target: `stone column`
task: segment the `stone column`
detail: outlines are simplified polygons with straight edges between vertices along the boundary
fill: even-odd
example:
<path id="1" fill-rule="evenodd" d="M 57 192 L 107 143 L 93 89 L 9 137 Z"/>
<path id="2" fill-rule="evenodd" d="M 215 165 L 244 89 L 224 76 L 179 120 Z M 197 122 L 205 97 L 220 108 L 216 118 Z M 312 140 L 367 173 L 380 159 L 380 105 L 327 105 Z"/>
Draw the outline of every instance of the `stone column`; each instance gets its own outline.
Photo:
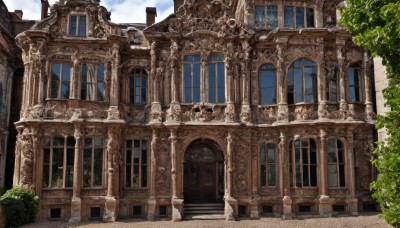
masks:
<path id="1" fill-rule="evenodd" d="M 259 173 L 259 169 L 258 152 L 259 152 L 258 147 L 259 143 L 258 138 L 257 131 L 252 131 L 251 134 L 252 134 L 251 149 L 252 153 L 251 166 L 252 174 L 251 172 L 252 180 L 252 195 L 250 207 L 250 218 L 252 218 L 256 219 L 260 217 L 259 207 L 259 203 L 261 198 L 258 193 L 259 185 L 259 177 L 260 177 Z"/>
<path id="2" fill-rule="evenodd" d="M 171 170 L 172 192 L 172 221 L 180 221 L 182 220 L 183 210 L 183 199 L 178 199 L 178 195 L 177 191 L 178 189 L 177 174 L 178 165 L 177 167 L 177 153 L 176 149 L 177 137 L 177 130 L 175 129 L 171 129 L 170 133 L 171 151 Z"/>
<path id="3" fill-rule="evenodd" d="M 226 221 L 234 221 L 236 216 L 237 216 L 237 200 L 232 197 L 233 179 L 233 150 L 234 150 L 233 146 L 234 134 L 233 130 L 229 130 L 228 132 L 227 141 L 227 145 L 226 172 L 226 179 L 225 200 L 225 213 Z"/>
<path id="4" fill-rule="evenodd" d="M 242 108 L 240 116 L 242 122 L 250 122 L 251 120 L 250 96 L 250 70 L 251 68 L 249 64 L 250 64 L 250 53 L 252 49 L 252 48 L 249 44 L 249 40 L 244 40 L 242 41 L 243 55 L 243 59 L 241 63 L 242 73 L 243 71 L 242 78 Z"/>
<path id="5" fill-rule="evenodd" d="M 20 181 L 21 161 L 21 154 L 22 140 L 22 136 L 23 126 L 16 126 L 17 131 L 18 133 L 16 139 L 17 137 L 15 148 L 15 158 L 14 171 L 13 182 L 13 186 L 19 186 Z"/>
<path id="6" fill-rule="evenodd" d="M 288 155 L 291 151 L 287 151 L 287 140 L 286 129 L 282 129 L 280 133 L 280 138 L 279 149 L 282 159 L 280 165 L 281 169 L 280 171 L 281 175 L 281 179 L 280 179 L 282 187 L 283 187 L 283 210 L 282 219 L 292 219 L 292 200 L 290 196 L 290 185 L 289 178 L 293 178 L 289 175 L 289 162 Z"/>
<path id="7" fill-rule="evenodd" d="M 34 167 L 33 168 L 34 173 L 32 182 L 34 185 L 34 190 L 36 194 L 36 195 L 40 196 L 41 194 L 42 186 L 43 174 L 42 170 L 43 164 L 43 159 L 41 159 L 43 153 L 41 153 L 42 138 L 43 136 L 39 126 L 38 125 L 34 125 L 32 138 L 33 140 L 34 155 L 33 162 Z"/>
<path id="8" fill-rule="evenodd" d="M 156 196 L 156 184 L 155 186 L 156 179 L 157 165 L 156 158 L 156 154 L 158 147 L 159 140 L 158 133 L 156 128 L 154 128 L 152 134 L 151 148 L 150 163 L 150 179 L 148 182 L 149 186 L 149 190 L 148 211 L 148 215 L 147 219 L 153 221 L 151 220 L 155 220 L 156 214 L 156 207 L 157 203 Z"/>
<path id="9" fill-rule="evenodd" d="M 319 38 L 318 41 L 319 44 L 317 49 L 318 51 L 318 70 L 317 74 L 318 78 L 317 82 L 318 84 L 318 103 L 319 101 L 318 109 L 318 113 L 319 119 L 324 119 L 328 117 L 327 105 L 326 94 L 326 73 L 325 69 L 324 52 L 324 47 L 323 42 L 324 42 L 323 38 Z"/>
<path id="10" fill-rule="evenodd" d="M 233 100 L 232 88 L 233 84 L 233 69 L 232 71 L 233 66 L 233 62 L 234 44 L 230 40 L 227 45 L 228 54 L 229 56 L 225 58 L 226 74 L 226 89 L 225 87 L 226 93 L 225 91 L 226 97 L 226 105 L 227 103 L 225 110 L 225 122 L 235 122 L 236 118 L 235 107 Z"/>
<path id="11" fill-rule="evenodd" d="M 327 146 L 326 142 L 327 138 L 327 133 L 325 129 L 321 128 L 320 131 L 320 142 L 319 159 L 320 187 L 319 209 L 319 214 L 324 217 L 331 217 L 332 215 L 332 199 L 329 198 L 327 172 L 328 172 L 327 167 Z"/>
<path id="12" fill-rule="evenodd" d="M 73 195 L 71 201 L 71 216 L 69 220 L 69 222 L 80 222 L 82 217 L 81 196 L 82 181 L 81 166 L 82 166 L 81 162 L 84 143 L 84 138 L 82 130 L 82 126 L 76 123 L 75 128 L 74 136 L 75 140 L 74 162 L 73 183 Z"/>
<path id="13" fill-rule="evenodd" d="M 79 99 L 79 87 L 78 89 L 79 84 L 81 67 L 81 61 L 80 61 L 78 52 L 76 50 L 72 56 L 72 72 L 70 94 L 70 99 Z"/>
<path id="14" fill-rule="evenodd" d="M 159 100 L 159 93 L 158 88 L 159 88 L 158 84 L 159 84 L 158 78 L 160 78 L 163 73 L 163 69 L 161 68 L 157 68 L 157 52 L 156 54 L 157 43 L 154 41 L 151 42 L 151 50 L 150 52 L 151 60 L 150 81 L 150 85 L 152 85 L 153 99 L 151 109 L 151 114 L 150 112 L 151 119 L 150 123 L 161 123 L 162 121 L 162 109 L 161 104 Z"/>
<path id="15" fill-rule="evenodd" d="M 119 137 L 117 130 L 113 128 L 108 129 L 107 152 L 107 180 L 108 178 L 107 185 L 107 193 L 105 206 L 105 210 L 103 218 L 103 221 L 108 222 L 115 222 L 116 216 L 117 201 L 115 197 L 115 190 L 114 192 L 115 187 L 114 182 L 117 178 L 115 174 L 114 164 L 116 163 L 117 157 L 119 153 L 119 147 L 120 143 L 118 139 Z"/>
<path id="16" fill-rule="evenodd" d="M 314 9 L 315 12 L 314 12 L 316 24 L 315 23 L 316 28 L 323 28 L 323 17 L 324 19 L 323 10 L 323 3 L 320 3 L 316 5 Z"/>
<path id="17" fill-rule="evenodd" d="M 372 97 L 371 87 L 370 74 L 370 69 L 372 62 L 370 61 L 372 61 L 368 53 L 369 52 L 364 52 L 363 61 L 363 74 L 364 78 L 365 104 L 365 117 L 366 121 L 371 122 L 373 122 L 374 118 L 373 106 Z"/>
<path id="18" fill-rule="evenodd" d="M 278 42 L 277 46 L 278 54 L 277 71 L 277 75 L 278 103 L 277 120 L 281 122 L 288 122 L 289 120 L 289 116 L 287 93 L 286 67 L 285 64 L 284 57 L 284 53 L 286 49 L 286 44 L 288 40 L 287 37 L 281 37 L 276 41 Z"/>
<path id="19" fill-rule="evenodd" d="M 348 171 L 346 182 L 347 180 L 348 190 L 349 188 L 348 202 L 349 212 L 350 212 L 354 215 L 358 215 L 358 210 L 357 206 L 358 204 L 358 200 L 355 196 L 356 187 L 355 172 L 355 168 L 354 147 L 354 138 L 353 131 L 352 129 L 348 129 L 346 138 L 347 138 L 346 158 L 348 159 L 346 160 L 347 166 L 347 173 Z"/>
<path id="20" fill-rule="evenodd" d="M 345 115 L 343 113 L 344 112 L 348 110 L 348 107 L 346 99 L 346 94 L 345 83 L 346 73 L 345 58 L 343 55 L 343 51 L 344 47 L 342 46 L 338 46 L 337 49 L 337 55 L 339 71 L 338 73 L 339 75 L 339 88 L 340 106 L 340 110 L 342 113 L 342 119 L 343 118 L 345 118 Z M 338 44 L 338 40 L 336 43 Z"/>
<path id="21" fill-rule="evenodd" d="M 43 56 L 41 56 L 40 63 L 41 63 L 40 66 L 41 67 L 39 76 L 38 97 L 37 103 L 40 108 L 41 106 L 42 108 L 45 97 L 46 90 L 45 81 L 47 81 L 46 78 L 49 74 L 48 73 L 48 69 L 49 63 L 43 59 Z"/>
<path id="22" fill-rule="evenodd" d="M 112 50 L 112 60 L 113 58 L 112 64 L 111 75 L 110 96 L 110 106 L 108 110 L 108 120 L 116 120 L 120 118 L 120 113 L 118 108 L 119 102 L 119 97 L 120 93 L 119 82 L 120 60 L 120 50 L 119 52 L 120 46 L 116 43 L 114 43 L 111 52 Z M 108 68 L 107 64 L 109 63 L 104 63 L 105 70 L 106 69 Z M 105 75 L 106 78 L 109 75 Z"/>
<path id="23" fill-rule="evenodd" d="M 181 107 L 180 105 L 178 92 L 180 87 L 178 81 L 177 69 L 178 69 L 177 65 L 178 61 L 178 45 L 176 40 L 172 38 L 171 43 L 171 45 L 170 50 L 171 48 L 170 60 L 171 82 L 171 92 L 172 102 L 171 102 L 169 110 L 167 112 L 167 122 L 180 122 L 181 120 Z"/>

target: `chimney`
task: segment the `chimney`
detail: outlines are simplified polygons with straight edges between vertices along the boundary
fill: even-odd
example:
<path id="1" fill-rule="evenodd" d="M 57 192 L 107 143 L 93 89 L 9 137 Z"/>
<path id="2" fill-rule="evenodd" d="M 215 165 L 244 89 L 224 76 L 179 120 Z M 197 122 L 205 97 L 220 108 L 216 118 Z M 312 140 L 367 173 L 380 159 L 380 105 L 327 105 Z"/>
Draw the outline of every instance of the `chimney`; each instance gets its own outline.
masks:
<path id="1" fill-rule="evenodd" d="M 146 23 L 147 27 L 148 27 L 154 24 L 155 22 L 155 17 L 157 16 L 157 12 L 155 7 L 146 7 Z"/>
<path id="2" fill-rule="evenodd" d="M 19 19 L 20 20 L 22 20 L 23 15 L 23 11 L 21 10 L 15 10 L 14 13 Z"/>
<path id="3" fill-rule="evenodd" d="M 41 18 L 42 20 L 48 17 L 48 10 L 50 6 L 48 0 L 41 0 L 41 6 L 42 4 L 41 11 Z"/>
<path id="4" fill-rule="evenodd" d="M 174 13 L 176 13 L 180 6 L 182 6 L 184 2 L 184 0 L 174 0 Z"/>

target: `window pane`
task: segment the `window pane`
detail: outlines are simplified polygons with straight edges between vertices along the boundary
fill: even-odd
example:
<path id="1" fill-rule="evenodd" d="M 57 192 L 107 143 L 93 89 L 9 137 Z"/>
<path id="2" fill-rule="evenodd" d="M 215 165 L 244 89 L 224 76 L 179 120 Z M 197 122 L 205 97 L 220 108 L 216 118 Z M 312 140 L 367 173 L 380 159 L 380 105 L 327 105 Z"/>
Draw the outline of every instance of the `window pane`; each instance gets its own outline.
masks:
<path id="1" fill-rule="evenodd" d="M 300 164 L 298 163 L 296 163 L 296 187 L 302 187 L 302 181 L 301 177 Z"/>
<path id="2" fill-rule="evenodd" d="M 340 182 L 340 187 L 345 187 L 345 179 L 346 181 L 345 174 L 345 166 L 343 165 L 339 165 Z"/>
<path id="3" fill-rule="evenodd" d="M 275 163 L 275 146 L 272 144 L 268 144 L 268 154 L 267 152 L 268 158 L 268 163 Z"/>
<path id="4" fill-rule="evenodd" d="M 85 149 L 84 152 L 84 156 L 83 179 L 83 187 L 90 187 L 91 179 L 91 173 L 92 155 L 92 150 L 90 149 Z"/>
<path id="5" fill-rule="evenodd" d="M 303 77 L 302 73 L 303 73 L 301 69 L 295 69 L 294 72 L 294 77 L 295 95 L 295 103 L 299 103 L 304 101 L 303 98 Z"/>
<path id="6" fill-rule="evenodd" d="M 59 64 L 53 64 L 52 67 L 52 74 L 51 91 L 51 98 L 58 98 L 59 84 L 60 79 L 61 81 L 61 73 L 60 75 L 61 65 Z"/>
<path id="7" fill-rule="evenodd" d="M 134 162 L 133 160 L 134 164 L 140 164 L 140 150 L 135 148 L 134 151 Z"/>
<path id="8" fill-rule="evenodd" d="M 86 36 L 86 16 L 79 16 L 79 36 Z"/>
<path id="9" fill-rule="evenodd" d="M 303 164 L 307 164 L 309 163 L 308 158 L 308 148 L 302 148 L 302 154 Z"/>
<path id="10" fill-rule="evenodd" d="M 309 181 L 308 165 L 303 165 L 303 171 L 302 169 L 303 173 L 303 186 L 310 186 Z"/>
<path id="11" fill-rule="evenodd" d="M 212 63 L 210 63 L 208 69 L 209 67 L 209 76 L 208 74 L 209 80 L 208 79 L 209 84 L 209 102 L 211 103 L 215 103 L 216 101 L 216 68 L 216 64 Z"/>
<path id="12" fill-rule="evenodd" d="M 138 165 L 134 165 L 133 178 L 133 186 L 135 187 L 139 187 L 139 167 Z"/>
<path id="13" fill-rule="evenodd" d="M 260 148 L 260 160 L 261 164 L 265 164 L 266 162 L 266 157 L 265 144 L 262 144 Z"/>
<path id="14" fill-rule="evenodd" d="M 261 186 L 267 186 L 266 179 L 266 165 L 264 164 L 262 165 L 261 166 Z"/>
<path id="15" fill-rule="evenodd" d="M 314 13 L 313 8 L 307 8 L 306 11 L 307 23 L 307 27 L 315 27 L 314 22 Z"/>
<path id="16" fill-rule="evenodd" d="M 44 149 L 43 162 L 43 186 L 44 188 L 49 187 L 49 173 L 50 153 L 50 149 Z"/>
<path id="17" fill-rule="evenodd" d="M 193 71 L 194 69 L 193 76 L 193 102 L 200 102 L 200 64 L 193 64 Z"/>
<path id="18" fill-rule="evenodd" d="M 141 101 L 142 103 L 140 104 L 146 104 L 147 100 L 146 97 L 147 99 L 147 77 L 148 76 L 144 75 L 142 77 L 141 93 L 141 97 L 142 97 Z"/>
<path id="19" fill-rule="evenodd" d="M 74 149 L 67 149 L 67 158 L 66 165 L 65 183 L 65 187 L 72 187 L 73 185 L 73 180 L 74 162 Z"/>
<path id="20" fill-rule="evenodd" d="M 268 27 L 272 28 L 276 28 L 278 25 L 278 15 L 277 6 L 267 6 L 268 20 Z"/>
<path id="21" fill-rule="evenodd" d="M 53 152 L 52 171 L 52 184 L 51 184 L 53 188 L 62 188 L 63 186 L 63 164 L 64 148 L 53 148 Z"/>
<path id="22" fill-rule="evenodd" d="M 294 78 L 294 71 L 293 69 L 289 69 L 288 74 L 288 80 L 287 82 L 288 86 L 287 91 L 288 89 L 288 94 L 287 98 L 288 100 L 288 104 L 294 104 L 294 86 L 293 82 Z"/>
<path id="23" fill-rule="evenodd" d="M 218 103 L 224 103 L 225 101 L 225 70 L 224 63 L 218 63 L 218 98 Z"/>
<path id="24" fill-rule="evenodd" d="M 338 186 L 337 173 L 337 165 L 335 164 L 331 164 L 329 165 L 328 166 L 328 179 L 329 187 L 336 187 Z"/>
<path id="25" fill-rule="evenodd" d="M 316 102 L 316 79 L 316 69 L 314 68 L 304 68 L 305 94 L 305 102 Z"/>
<path id="26" fill-rule="evenodd" d="M 147 163 L 147 150 L 142 150 L 142 153 L 141 157 L 142 155 L 141 160 L 142 158 L 141 163 L 142 165 L 146 165 Z"/>
<path id="27" fill-rule="evenodd" d="M 102 174 L 103 152 L 103 148 L 98 148 L 94 149 L 94 162 L 93 172 L 94 170 L 93 177 L 93 187 L 100 186 L 102 185 Z"/>
<path id="28" fill-rule="evenodd" d="M 126 173 L 126 187 L 131 187 L 131 165 L 126 165 L 126 171 L 125 169 Z"/>
<path id="29" fill-rule="evenodd" d="M 256 27 L 264 27 L 265 25 L 265 10 L 264 6 L 256 6 L 255 9 L 255 23 Z"/>
<path id="30" fill-rule="evenodd" d="M 185 64 L 184 67 L 184 75 L 185 93 L 185 102 L 192 102 L 192 96 L 191 98 L 192 90 L 192 82 L 191 69 L 191 65 L 189 64 Z"/>
<path id="31" fill-rule="evenodd" d="M 310 165 L 310 170 L 311 182 L 311 186 L 317 186 L 317 166 L 313 165 L 311 167 Z"/>
<path id="32" fill-rule="evenodd" d="M 87 87 L 86 89 L 87 81 L 87 65 L 85 64 L 82 65 L 81 78 L 82 82 L 81 89 L 81 99 L 86 99 L 87 93 Z"/>
<path id="33" fill-rule="evenodd" d="M 268 186 L 275 186 L 276 184 L 276 172 L 275 165 L 273 164 L 269 164 L 268 167 Z"/>
<path id="34" fill-rule="evenodd" d="M 97 92 L 97 101 L 104 101 L 105 96 L 104 85 L 103 83 L 98 83 Z"/>
<path id="35" fill-rule="evenodd" d="M 296 7 L 296 29 L 299 29 L 304 28 L 304 8 L 302 7 Z"/>
<path id="36" fill-rule="evenodd" d="M 69 35 L 72 36 L 76 36 L 76 30 L 77 20 L 77 16 L 71 16 L 70 19 L 70 28 Z"/>
<path id="37" fill-rule="evenodd" d="M 142 171 L 141 169 L 142 173 L 142 176 L 141 187 L 147 187 L 147 167 L 146 165 L 142 165 Z"/>
<path id="38" fill-rule="evenodd" d="M 285 6 L 284 9 L 284 27 L 291 28 L 293 28 L 293 7 L 289 6 Z"/>

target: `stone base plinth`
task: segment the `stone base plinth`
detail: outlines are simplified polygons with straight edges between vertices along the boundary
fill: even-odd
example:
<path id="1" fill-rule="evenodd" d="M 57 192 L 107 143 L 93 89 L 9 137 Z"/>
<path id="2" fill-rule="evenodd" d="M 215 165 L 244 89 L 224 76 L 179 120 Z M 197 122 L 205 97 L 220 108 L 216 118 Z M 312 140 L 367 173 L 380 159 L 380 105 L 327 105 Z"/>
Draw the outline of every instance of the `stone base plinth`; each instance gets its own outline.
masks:
<path id="1" fill-rule="evenodd" d="M 358 199 L 356 198 L 350 198 L 346 201 L 348 202 L 348 206 L 349 212 L 353 215 L 358 215 Z"/>
<path id="2" fill-rule="evenodd" d="M 103 221 L 108 222 L 115 222 L 116 220 L 116 216 L 117 200 L 113 197 L 106 197 L 105 209 L 103 217 Z"/>
<path id="3" fill-rule="evenodd" d="M 73 197 L 71 201 L 71 216 L 69 220 L 69 222 L 73 223 L 77 223 L 81 222 L 81 199 L 78 197 Z"/>
<path id="4" fill-rule="evenodd" d="M 319 199 L 319 215 L 322 217 L 332 217 L 332 205 L 333 199 L 328 196 L 324 195 L 321 195 Z"/>
<path id="5" fill-rule="evenodd" d="M 148 212 L 147 219 L 151 221 L 154 221 L 156 217 L 156 209 L 157 201 L 155 199 L 152 199 L 148 200 Z"/>
<path id="6" fill-rule="evenodd" d="M 181 221 L 182 221 L 183 211 L 183 199 L 172 199 L 172 221 L 176 222 Z"/>
<path id="7" fill-rule="evenodd" d="M 231 197 L 225 200 L 225 220 L 228 221 L 235 221 L 236 218 L 238 213 L 238 204 L 237 200 Z"/>
<path id="8" fill-rule="evenodd" d="M 283 199 L 283 210 L 282 219 L 286 220 L 291 219 L 293 219 L 292 206 L 292 199 L 288 196 L 284 196 Z"/>

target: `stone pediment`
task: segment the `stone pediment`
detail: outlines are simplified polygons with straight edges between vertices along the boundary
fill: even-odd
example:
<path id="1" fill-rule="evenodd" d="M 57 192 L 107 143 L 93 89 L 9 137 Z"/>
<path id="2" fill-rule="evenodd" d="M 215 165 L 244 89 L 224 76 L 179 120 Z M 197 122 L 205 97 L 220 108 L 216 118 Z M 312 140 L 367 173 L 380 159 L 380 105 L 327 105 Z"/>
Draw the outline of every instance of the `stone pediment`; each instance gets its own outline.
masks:
<path id="1" fill-rule="evenodd" d="M 176 13 L 171 15 L 164 20 L 144 30 L 146 36 L 166 33 L 184 36 L 189 36 L 199 34 L 213 35 L 219 37 L 226 37 L 230 36 L 237 37 L 250 37 L 255 33 L 252 29 L 234 18 L 230 8 L 220 0 L 185 0 L 184 4 L 180 7 Z"/>
<path id="2" fill-rule="evenodd" d="M 49 17 L 36 23 L 31 29 L 31 30 L 48 32 L 52 37 L 57 37 L 68 36 L 68 30 L 70 15 L 86 16 L 87 29 L 86 34 L 83 38 L 87 37 L 94 38 L 105 38 L 111 36 L 121 36 L 122 34 L 121 30 L 117 26 L 117 25 L 109 21 L 107 9 L 99 5 L 99 1 L 81 0 L 68 0 L 66 1 L 57 1 L 51 8 Z"/>

